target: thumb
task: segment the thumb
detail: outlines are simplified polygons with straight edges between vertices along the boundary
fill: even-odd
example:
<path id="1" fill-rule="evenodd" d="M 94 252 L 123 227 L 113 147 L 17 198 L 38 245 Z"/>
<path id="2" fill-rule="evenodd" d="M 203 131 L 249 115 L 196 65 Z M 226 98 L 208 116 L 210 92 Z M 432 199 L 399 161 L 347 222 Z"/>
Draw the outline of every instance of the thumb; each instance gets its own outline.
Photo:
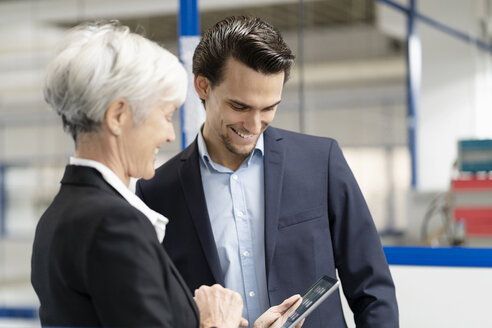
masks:
<path id="1" fill-rule="evenodd" d="M 294 328 L 301 328 L 304 323 L 305 319 L 306 318 L 302 319 L 302 321 Z"/>
<path id="2" fill-rule="evenodd" d="M 239 326 L 242 327 L 247 327 L 249 324 L 248 320 L 244 318 L 241 318 Z"/>
<path id="3" fill-rule="evenodd" d="M 283 301 L 279 306 L 278 304 L 278 311 L 281 313 L 283 313 L 288 309 L 297 301 L 302 298 L 301 297 L 299 294 L 296 294 Z"/>

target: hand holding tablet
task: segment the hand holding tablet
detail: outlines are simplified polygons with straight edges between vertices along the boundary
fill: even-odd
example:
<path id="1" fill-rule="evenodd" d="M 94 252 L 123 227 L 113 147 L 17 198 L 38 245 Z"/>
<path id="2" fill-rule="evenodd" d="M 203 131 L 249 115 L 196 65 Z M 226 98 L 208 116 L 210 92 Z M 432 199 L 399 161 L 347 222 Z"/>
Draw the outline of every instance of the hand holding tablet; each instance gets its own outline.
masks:
<path id="1" fill-rule="evenodd" d="M 339 287 L 339 281 L 336 280 L 327 276 L 323 276 L 305 293 L 303 297 L 299 295 L 295 295 L 285 300 L 280 304 L 269 309 L 255 321 L 254 328 L 300 328 L 305 318 L 327 298 L 331 294 Z"/>
<path id="2" fill-rule="evenodd" d="M 294 312 L 296 308 L 300 305 L 302 301 L 302 297 L 299 295 L 293 295 L 287 299 L 277 306 L 273 306 L 260 316 L 254 323 L 254 328 L 280 328 L 285 321 L 286 321 L 290 314 Z"/>
<path id="3" fill-rule="evenodd" d="M 339 281 L 333 278 L 327 276 L 323 276 L 305 293 L 303 297 L 294 304 L 279 318 L 278 318 L 270 328 L 294 328 L 326 299 L 331 294 L 339 287 Z"/>

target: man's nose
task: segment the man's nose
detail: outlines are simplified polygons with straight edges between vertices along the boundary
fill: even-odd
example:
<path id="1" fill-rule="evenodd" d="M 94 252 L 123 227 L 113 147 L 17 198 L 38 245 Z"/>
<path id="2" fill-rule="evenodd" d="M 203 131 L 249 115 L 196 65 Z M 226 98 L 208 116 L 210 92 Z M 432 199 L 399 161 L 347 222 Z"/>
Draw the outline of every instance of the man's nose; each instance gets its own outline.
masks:
<path id="1" fill-rule="evenodd" d="M 261 113 L 258 111 L 251 111 L 250 114 L 247 119 L 246 124 L 246 128 L 250 133 L 255 134 L 259 134 L 261 131 L 261 125 L 262 127 L 261 118 Z"/>

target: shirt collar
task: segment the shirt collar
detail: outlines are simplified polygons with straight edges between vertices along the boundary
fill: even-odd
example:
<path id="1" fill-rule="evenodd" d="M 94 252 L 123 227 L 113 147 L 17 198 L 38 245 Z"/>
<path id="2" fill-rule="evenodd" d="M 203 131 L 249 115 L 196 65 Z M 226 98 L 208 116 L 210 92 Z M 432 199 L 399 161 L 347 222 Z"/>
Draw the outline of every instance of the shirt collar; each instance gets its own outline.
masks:
<path id="1" fill-rule="evenodd" d="M 100 172 L 104 180 L 110 185 L 131 205 L 144 214 L 150 221 L 156 230 L 157 236 L 160 243 L 164 238 L 166 225 L 169 221 L 166 217 L 152 210 L 137 196 L 132 192 L 128 188 L 114 172 L 102 163 L 93 160 L 71 157 L 69 162 L 71 165 L 91 167 Z"/>
<path id="2" fill-rule="evenodd" d="M 217 164 L 213 162 L 208 152 L 208 150 L 202 134 L 203 125 L 198 134 L 197 140 L 198 146 L 199 155 L 205 166 L 210 166 L 218 171 L 223 171 L 217 168 Z M 245 162 L 248 167 L 250 163 L 255 153 L 259 155 L 259 156 L 263 156 L 264 152 L 264 138 L 262 133 L 259 137 L 255 146 L 252 153 L 248 157 Z"/>

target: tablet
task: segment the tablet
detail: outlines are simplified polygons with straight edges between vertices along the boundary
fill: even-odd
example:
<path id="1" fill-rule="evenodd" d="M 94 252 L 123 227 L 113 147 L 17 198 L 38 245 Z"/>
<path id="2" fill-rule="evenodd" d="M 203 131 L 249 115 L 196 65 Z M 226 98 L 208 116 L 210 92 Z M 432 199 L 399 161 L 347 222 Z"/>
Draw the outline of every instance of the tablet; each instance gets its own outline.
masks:
<path id="1" fill-rule="evenodd" d="M 302 298 L 302 302 L 292 314 L 288 317 L 287 321 L 283 324 L 282 328 L 294 328 L 300 321 L 306 317 L 315 309 L 331 294 L 339 287 L 340 282 L 333 278 L 329 277 L 325 275 L 316 282 L 305 294 Z"/>

